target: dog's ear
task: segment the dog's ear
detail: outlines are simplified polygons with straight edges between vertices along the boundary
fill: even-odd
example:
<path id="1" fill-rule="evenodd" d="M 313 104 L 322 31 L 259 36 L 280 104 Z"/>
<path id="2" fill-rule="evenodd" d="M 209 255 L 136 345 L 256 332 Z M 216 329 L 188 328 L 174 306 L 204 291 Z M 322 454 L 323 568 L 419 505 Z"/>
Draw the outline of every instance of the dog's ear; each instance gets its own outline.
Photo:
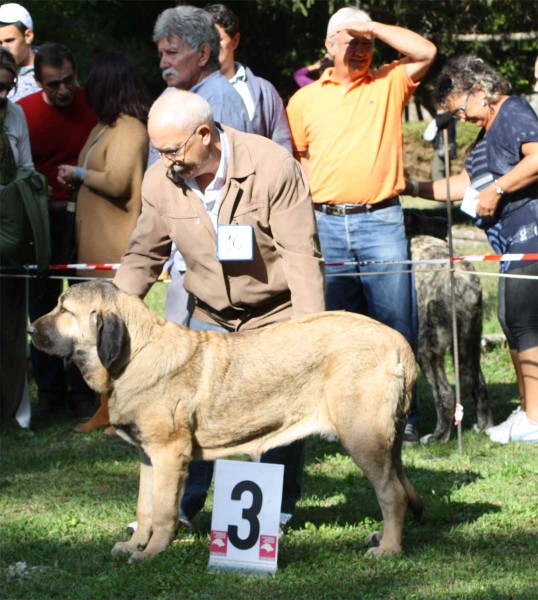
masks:
<path id="1" fill-rule="evenodd" d="M 123 321 L 113 312 L 99 313 L 93 312 L 90 317 L 90 327 L 97 329 L 97 350 L 98 356 L 105 369 L 109 369 L 121 360 L 129 352 L 129 338 L 127 329 Z"/>

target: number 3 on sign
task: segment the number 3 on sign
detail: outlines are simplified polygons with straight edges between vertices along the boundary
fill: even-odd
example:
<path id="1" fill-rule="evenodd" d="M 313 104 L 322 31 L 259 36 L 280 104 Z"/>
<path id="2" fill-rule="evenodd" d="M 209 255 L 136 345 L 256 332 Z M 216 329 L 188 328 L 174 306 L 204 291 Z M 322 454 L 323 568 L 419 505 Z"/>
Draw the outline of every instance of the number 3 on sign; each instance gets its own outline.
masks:
<path id="1" fill-rule="evenodd" d="M 223 460 L 217 460 L 213 511 L 212 518 L 209 570 L 228 569 L 235 569 L 254 574 L 276 573 L 277 564 L 279 523 L 284 467 L 280 465 Z"/>

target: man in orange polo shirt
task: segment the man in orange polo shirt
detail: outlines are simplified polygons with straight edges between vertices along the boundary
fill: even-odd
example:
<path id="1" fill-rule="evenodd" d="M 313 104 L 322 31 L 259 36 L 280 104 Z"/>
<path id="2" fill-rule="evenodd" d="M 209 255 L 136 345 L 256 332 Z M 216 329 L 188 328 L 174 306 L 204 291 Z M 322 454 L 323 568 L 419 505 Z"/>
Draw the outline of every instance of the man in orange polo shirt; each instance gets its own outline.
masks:
<path id="1" fill-rule="evenodd" d="M 334 68 L 327 69 L 319 80 L 302 88 L 291 98 L 287 109 L 295 155 L 308 172 L 322 250 L 326 263 L 366 262 L 378 264 L 326 266 L 326 310 L 345 310 L 365 313 L 402 333 L 412 346 L 416 347 L 416 311 L 414 307 L 412 277 L 408 274 L 368 275 L 374 273 L 406 270 L 406 265 L 388 265 L 379 263 L 407 260 L 409 256 L 399 196 L 405 189 L 403 166 L 402 111 L 435 58 L 436 48 L 431 42 L 409 30 L 372 21 L 364 11 L 349 7 L 336 11 L 328 23 L 326 48 L 334 60 Z M 375 38 L 387 43 L 405 57 L 375 70 L 370 70 Z M 418 443 L 417 423 L 420 417 L 414 402 L 404 440 L 409 444 Z M 337 276 L 358 273 L 362 276 Z"/>

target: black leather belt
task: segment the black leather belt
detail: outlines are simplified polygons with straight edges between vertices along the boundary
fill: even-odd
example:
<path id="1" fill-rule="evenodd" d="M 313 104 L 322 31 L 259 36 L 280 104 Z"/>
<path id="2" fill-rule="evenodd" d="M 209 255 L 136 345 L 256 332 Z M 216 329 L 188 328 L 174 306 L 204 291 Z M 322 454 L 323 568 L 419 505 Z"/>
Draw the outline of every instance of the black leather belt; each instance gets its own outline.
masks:
<path id="1" fill-rule="evenodd" d="M 336 204 L 314 203 L 314 209 L 325 214 L 330 215 L 342 216 L 354 214 L 374 212 L 374 211 L 395 206 L 401 204 L 398 195 L 373 204 Z"/>
<path id="2" fill-rule="evenodd" d="M 49 212 L 57 213 L 60 212 L 64 212 L 67 210 L 67 206 L 68 202 L 66 201 L 50 201 L 49 200 L 48 205 Z"/>

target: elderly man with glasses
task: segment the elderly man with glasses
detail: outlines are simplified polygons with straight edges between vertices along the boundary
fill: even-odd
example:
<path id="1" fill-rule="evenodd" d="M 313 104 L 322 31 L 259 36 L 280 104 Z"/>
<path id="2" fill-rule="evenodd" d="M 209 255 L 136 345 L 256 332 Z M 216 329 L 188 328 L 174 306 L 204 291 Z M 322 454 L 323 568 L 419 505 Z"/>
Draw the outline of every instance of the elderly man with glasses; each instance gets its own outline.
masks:
<path id="1" fill-rule="evenodd" d="M 324 311 L 324 271 L 308 184 L 299 163 L 284 149 L 267 138 L 237 131 L 214 122 L 210 107 L 200 96 L 184 91 L 177 91 L 159 98 L 150 112 L 148 131 L 153 145 L 161 160 L 146 172 L 142 189 L 142 213 L 114 281 L 122 290 L 144 297 L 159 275 L 174 241 L 184 257 L 187 267 L 185 286 L 195 299 L 195 308 L 190 324 L 191 329 L 241 333 L 295 317 Z M 300 494 L 305 442 L 301 441 L 262 455 L 261 461 L 285 465 L 284 488 L 281 509 L 281 524 L 285 525 L 291 517 Z M 196 527 L 212 479 L 213 463 L 191 462 L 180 513 L 180 522 Z"/>
<path id="2" fill-rule="evenodd" d="M 301 89 L 291 98 L 287 109 L 295 155 L 308 171 L 324 259 L 329 263 L 344 263 L 327 268 L 327 309 L 366 313 L 403 334 L 412 347 L 416 346 L 416 321 L 413 317 L 412 277 L 405 273 L 385 274 L 403 269 L 401 265 L 382 264 L 409 259 L 409 255 L 399 197 L 406 187 L 403 170 L 402 117 L 403 109 L 435 58 L 436 50 L 433 44 L 412 31 L 372 21 L 367 13 L 348 6 L 336 12 L 328 23 L 326 48 L 334 60 L 334 68 L 326 69 L 318 81 Z M 370 69 L 376 37 L 405 56 L 376 70 Z M 416 408 L 411 413 L 405 439 L 406 443 L 418 443 L 417 423 L 419 416 Z"/>

